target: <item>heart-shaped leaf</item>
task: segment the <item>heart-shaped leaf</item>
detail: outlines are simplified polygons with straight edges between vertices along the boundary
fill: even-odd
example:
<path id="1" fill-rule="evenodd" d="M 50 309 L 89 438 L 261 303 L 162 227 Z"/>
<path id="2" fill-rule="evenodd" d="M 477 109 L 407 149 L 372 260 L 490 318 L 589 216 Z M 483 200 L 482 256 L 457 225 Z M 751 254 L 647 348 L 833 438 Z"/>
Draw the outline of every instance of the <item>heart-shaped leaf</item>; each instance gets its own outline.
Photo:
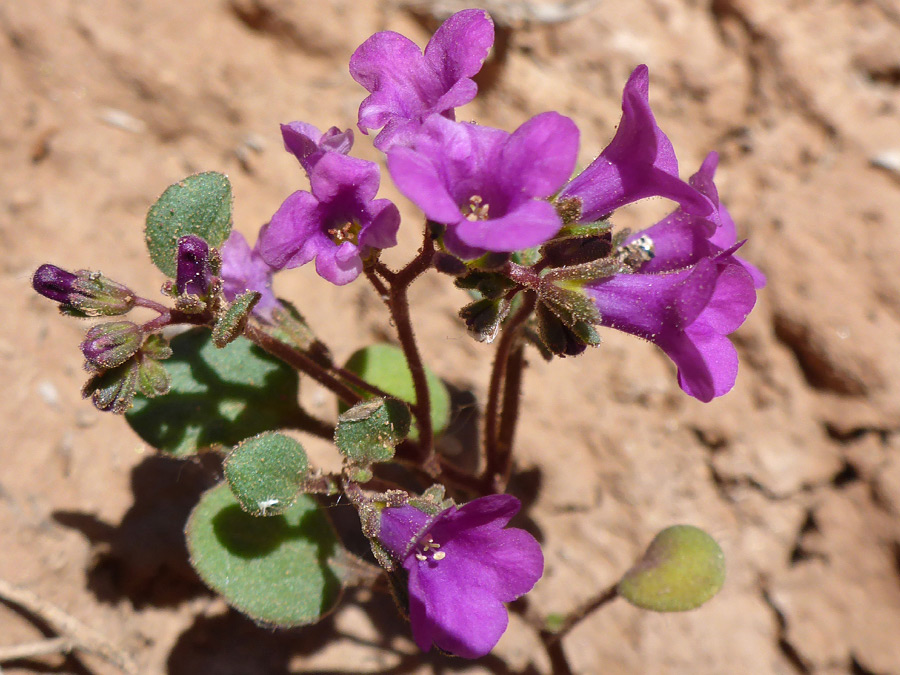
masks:
<path id="1" fill-rule="evenodd" d="M 191 234 L 201 237 L 212 247 L 221 246 L 228 237 L 231 229 L 232 193 L 230 182 L 225 175 L 215 172 L 207 172 L 190 176 L 168 187 L 148 212 L 145 229 L 145 237 L 151 260 L 163 273 L 172 278 L 176 276 L 176 257 L 178 241 L 181 237 Z"/>
<path id="2" fill-rule="evenodd" d="M 205 493 L 191 515 L 186 528 L 186 537 L 192 565 L 206 584 L 219 593 L 233 606 L 259 622 L 285 627 L 313 624 L 334 607 L 341 594 L 343 568 L 340 561 L 343 554 L 333 529 L 313 498 L 304 494 L 284 514 L 259 519 L 242 510 L 227 484 L 223 483 Z"/>
<path id="3" fill-rule="evenodd" d="M 659 612 L 684 611 L 697 608 L 715 595 L 721 588 L 725 579 L 725 567 L 724 554 L 715 540 L 701 529 L 687 525 L 676 525 L 661 531 L 653 540 L 642 558 L 627 572 L 618 585 L 618 592 L 635 606 Z"/>

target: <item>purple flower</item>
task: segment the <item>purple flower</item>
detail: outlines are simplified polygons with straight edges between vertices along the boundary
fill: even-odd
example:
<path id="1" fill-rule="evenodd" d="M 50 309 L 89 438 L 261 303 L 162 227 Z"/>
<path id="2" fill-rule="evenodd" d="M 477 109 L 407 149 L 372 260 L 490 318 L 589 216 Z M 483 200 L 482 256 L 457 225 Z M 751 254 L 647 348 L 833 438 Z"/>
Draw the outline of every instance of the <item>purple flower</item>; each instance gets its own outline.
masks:
<path id="1" fill-rule="evenodd" d="M 486 655 L 495 645 L 507 628 L 508 616 L 503 603 L 512 601 L 530 591 L 543 573 L 543 558 L 538 542 L 524 530 L 504 527 L 520 508 L 519 500 L 509 495 L 492 495 L 474 500 L 459 508 L 451 507 L 433 517 L 411 506 L 387 508 L 382 512 L 378 538 L 391 555 L 400 562 L 409 575 L 409 616 L 415 642 L 425 652 L 434 644 L 444 650 L 465 658 L 476 658 Z"/>
<path id="2" fill-rule="evenodd" d="M 378 166 L 374 163 L 333 152 L 325 152 L 314 164 L 310 172 L 311 192 L 298 191 L 289 196 L 260 233 L 257 248 L 263 260 L 277 270 L 301 266 L 315 258 L 317 274 L 339 286 L 353 281 L 363 269 L 362 259 L 376 250 L 396 245 L 396 235 L 401 219 L 396 206 L 386 199 L 375 199 L 380 182 Z"/>
<path id="3" fill-rule="evenodd" d="M 621 120 L 613 140 L 590 165 L 561 190 L 560 198 L 578 198 L 581 202 L 583 223 L 603 219 L 619 207 L 646 197 L 661 196 L 677 201 L 686 212 L 702 216 L 712 213 L 712 204 L 692 187 L 678 178 L 678 165 L 672 144 L 657 125 L 649 104 L 649 72 L 647 66 L 641 65 L 634 70 L 624 88 Z"/>
<path id="4" fill-rule="evenodd" d="M 233 301 L 237 296 L 247 291 L 257 291 L 262 295 L 253 309 L 254 314 L 267 321 L 271 321 L 273 310 L 281 307 L 281 303 L 277 300 L 272 289 L 272 278 L 274 270 L 266 264 L 255 247 L 252 251 L 243 235 L 235 229 L 221 248 L 222 264 L 221 273 L 224 295 L 229 302 Z"/>
<path id="5" fill-rule="evenodd" d="M 429 42 L 423 54 L 413 42 L 398 33 L 390 31 L 376 33 L 365 41 L 353 54 L 350 61 L 350 76 L 372 94 L 360 104 L 358 126 L 363 133 L 384 127 L 374 141 L 374 146 L 385 152 L 394 144 L 407 142 L 424 120 L 432 114 L 439 114 L 454 120 L 454 108 L 470 102 L 476 96 L 477 86 L 471 78 L 479 71 L 493 43 L 494 37 L 493 23 L 485 10 L 467 9 L 452 15 L 438 29 Z"/>
<path id="6" fill-rule="evenodd" d="M 588 283 L 584 289 L 595 303 L 601 315 L 599 323 L 649 340 L 658 345 L 678 367 L 679 386 L 687 393 L 702 401 L 707 402 L 730 391 L 735 382 L 738 366 L 737 352 L 726 336 L 741 325 L 755 304 L 756 296 L 753 277 L 728 250 L 712 258 L 702 258 L 691 267 L 678 271 L 658 274 L 646 273 L 621 274 Z"/>
<path id="7" fill-rule="evenodd" d="M 555 193 L 571 174 L 577 155 L 579 132 L 572 120 L 553 111 L 533 117 L 511 134 L 501 130 L 467 123 L 457 123 L 437 115 L 428 118 L 417 136 L 414 148 L 394 146 L 388 154 L 388 168 L 398 189 L 421 208 L 430 220 L 447 225 L 443 243 L 453 253 L 464 258 L 476 258 L 486 251 L 511 252 L 545 243 L 561 228 L 562 222 L 556 210 L 546 199 Z"/>
<path id="8" fill-rule="evenodd" d="M 177 250 L 176 289 L 180 295 L 187 294 L 195 295 L 206 298 L 212 279 L 209 257 L 209 244 L 203 239 L 195 235 L 187 235 L 179 239 Z"/>
<path id="9" fill-rule="evenodd" d="M 719 201 L 717 190 L 713 180 L 718 161 L 718 153 L 710 152 L 698 171 L 690 179 L 690 184 L 709 199 L 715 210 L 707 219 L 694 216 L 680 208 L 650 228 L 633 234 L 626 240 L 626 244 L 631 244 L 642 238 L 648 238 L 652 242 L 654 257 L 639 268 L 640 273 L 662 273 L 686 268 L 705 258 L 710 258 L 735 247 L 737 240 L 735 224 L 727 210 Z M 759 289 L 765 286 L 766 278 L 755 266 L 734 255 L 734 259 L 746 269 L 753 279 L 755 288 Z"/>
<path id="10" fill-rule="evenodd" d="M 294 155 L 308 174 L 312 171 L 312 167 L 327 152 L 336 152 L 347 155 L 352 147 L 354 138 L 352 130 L 342 131 L 336 127 L 332 127 L 322 134 L 315 126 L 304 122 L 296 121 L 288 124 L 282 124 L 281 128 L 284 145 L 286 150 Z"/>

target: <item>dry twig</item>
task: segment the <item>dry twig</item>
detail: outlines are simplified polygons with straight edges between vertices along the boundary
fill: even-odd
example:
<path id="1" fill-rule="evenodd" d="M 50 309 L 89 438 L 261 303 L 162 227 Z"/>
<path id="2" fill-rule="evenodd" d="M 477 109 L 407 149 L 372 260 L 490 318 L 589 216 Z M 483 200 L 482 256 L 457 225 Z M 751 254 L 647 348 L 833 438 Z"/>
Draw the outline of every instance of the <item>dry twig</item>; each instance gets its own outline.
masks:
<path id="1" fill-rule="evenodd" d="M 74 650 L 96 655 L 128 675 L 138 675 L 137 665 L 129 655 L 114 645 L 98 632 L 85 625 L 59 608 L 37 597 L 34 593 L 0 579 L 0 600 L 20 607 L 41 620 L 53 629 L 60 636 L 37 642 L 12 646 L 0 647 L 0 663 L 54 653 L 67 653 Z"/>

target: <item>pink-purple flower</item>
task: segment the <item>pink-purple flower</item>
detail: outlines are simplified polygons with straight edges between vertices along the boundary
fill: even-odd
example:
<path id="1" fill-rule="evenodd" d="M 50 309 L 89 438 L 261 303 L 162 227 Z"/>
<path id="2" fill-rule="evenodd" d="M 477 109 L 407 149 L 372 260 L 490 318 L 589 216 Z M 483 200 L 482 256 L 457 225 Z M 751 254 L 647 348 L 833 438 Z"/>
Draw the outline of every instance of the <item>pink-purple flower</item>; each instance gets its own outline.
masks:
<path id="1" fill-rule="evenodd" d="M 409 39 L 393 31 L 379 32 L 367 39 L 353 54 L 350 61 L 350 76 L 371 93 L 360 105 L 358 125 L 361 131 L 382 129 L 374 141 L 375 147 L 385 152 L 395 143 L 406 143 L 426 118 L 435 113 L 454 120 L 454 109 L 471 101 L 477 93 L 477 86 L 471 78 L 479 71 L 493 43 L 494 37 L 493 23 L 485 10 L 467 9 L 452 15 L 438 28 L 423 52 Z"/>
<path id="2" fill-rule="evenodd" d="M 317 161 L 327 152 L 336 152 L 345 155 L 349 153 L 352 147 L 354 138 L 352 130 L 348 129 L 343 131 L 336 127 L 332 127 L 323 133 L 311 124 L 299 121 L 280 125 L 285 149 L 295 156 L 308 175 Z"/>
<path id="3" fill-rule="evenodd" d="M 581 223 L 601 220 L 623 205 L 651 196 L 661 196 L 677 201 L 686 212 L 702 216 L 710 214 L 712 210 L 711 203 L 678 176 L 678 164 L 672 144 L 657 124 L 649 104 L 649 72 L 647 66 L 641 65 L 634 70 L 624 88 L 622 105 L 623 113 L 616 133 L 612 141 L 590 165 L 563 188 L 559 198 L 577 198 L 581 203 Z"/>
<path id="4" fill-rule="evenodd" d="M 378 538 L 387 551 L 400 563 L 408 575 L 409 615 L 415 643 L 426 652 L 433 644 L 446 651 L 470 659 L 484 656 L 494 647 L 506 629 L 508 622 L 507 611 L 503 603 L 512 601 L 530 591 L 543 573 L 543 557 L 538 543 L 533 536 L 521 529 L 505 527 L 520 508 L 519 500 L 509 495 L 489 495 L 472 501 L 458 508 L 454 506 L 435 515 L 429 515 L 411 506 L 387 508 L 382 511 Z"/>
<path id="5" fill-rule="evenodd" d="M 443 241 L 448 251 L 463 258 L 475 258 L 487 251 L 512 252 L 545 243 L 563 226 L 555 207 L 547 201 L 569 178 L 576 162 L 579 132 L 572 120 L 552 111 L 531 118 L 511 134 L 501 130 L 469 123 L 457 123 L 437 115 L 427 118 L 416 137 L 414 147 L 395 146 L 388 152 L 388 168 L 395 183 L 402 193 L 422 209 L 428 219 L 447 226 Z"/>
<path id="6" fill-rule="evenodd" d="M 401 219 L 395 205 L 386 199 L 375 199 L 380 181 L 379 171 L 376 163 L 347 156 L 337 151 L 325 151 L 309 169 L 310 191 L 298 191 L 289 196 L 260 233 L 257 247 L 263 260 L 277 270 L 301 266 L 315 259 L 317 273 L 332 283 L 343 285 L 356 279 L 363 269 L 363 260 L 376 250 L 396 245 L 396 235 Z"/>
<path id="7" fill-rule="evenodd" d="M 741 325 L 755 304 L 756 290 L 765 286 L 765 276 L 754 266 L 733 254 L 739 247 L 733 220 L 720 202 L 713 179 L 718 159 L 716 153 L 710 153 L 690 182 L 710 203 L 713 209 L 709 217 L 699 217 L 679 208 L 655 225 L 630 236 L 624 244 L 645 246 L 653 254 L 631 274 L 621 274 L 590 283 L 585 287 L 601 314 L 600 323 L 655 342 L 678 367 L 679 384 L 685 392 L 703 401 L 725 394 L 734 386 L 738 368 L 737 352 L 727 336 Z"/>
<path id="8" fill-rule="evenodd" d="M 687 393 L 705 403 L 733 389 L 738 369 L 737 352 L 727 336 L 741 325 L 755 304 L 756 296 L 753 279 L 743 266 L 726 252 L 715 257 L 702 259 L 694 265 L 683 270 L 659 274 L 620 274 L 590 283 L 586 287 L 586 291 L 596 304 L 601 315 L 600 323 L 656 343 L 677 366 L 679 386 Z"/>
<path id="9" fill-rule="evenodd" d="M 247 291 L 257 291 L 262 295 L 253 309 L 254 314 L 267 321 L 271 320 L 273 311 L 281 306 L 272 289 L 272 278 L 274 270 L 263 260 L 256 247 L 251 250 L 245 238 L 240 232 L 233 230 L 221 250 L 222 262 L 221 275 L 223 282 L 223 292 L 229 303 L 239 295 Z"/>

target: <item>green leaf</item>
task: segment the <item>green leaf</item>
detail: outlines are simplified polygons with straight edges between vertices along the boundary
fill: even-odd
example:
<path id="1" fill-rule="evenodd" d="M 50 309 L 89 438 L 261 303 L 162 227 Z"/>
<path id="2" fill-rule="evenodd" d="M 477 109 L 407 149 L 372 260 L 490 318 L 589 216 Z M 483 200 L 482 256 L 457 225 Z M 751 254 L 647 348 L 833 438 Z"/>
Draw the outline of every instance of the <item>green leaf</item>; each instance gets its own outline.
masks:
<path id="1" fill-rule="evenodd" d="M 635 606 L 659 612 L 684 611 L 697 608 L 711 598 L 721 589 L 725 579 L 725 567 L 724 554 L 715 540 L 701 529 L 686 525 L 676 525 L 661 531 L 653 540 L 641 560 L 625 574 L 618 586 L 619 593 Z"/>
<path id="2" fill-rule="evenodd" d="M 192 175 L 170 186 L 150 209 L 146 220 L 145 237 L 152 262 L 167 276 L 174 278 L 176 274 L 176 253 L 178 240 L 185 235 L 193 234 L 202 238 L 212 247 L 221 246 L 228 237 L 231 229 L 232 191 L 228 178 L 221 173 L 208 172 Z"/>
<path id="3" fill-rule="evenodd" d="M 191 515 L 186 528 L 187 543 L 192 565 L 206 584 L 219 593 L 234 607 L 260 622 L 285 627 L 313 624 L 334 607 L 340 596 L 344 573 L 341 561 L 343 554 L 331 525 L 310 496 L 302 495 L 295 504 L 281 515 L 259 519 L 242 510 L 228 486 L 223 483 L 205 493 Z"/>
<path id="4" fill-rule="evenodd" d="M 231 451 L 225 461 L 224 468 L 225 477 L 243 509 L 255 516 L 270 516 L 283 513 L 296 501 L 308 469 L 308 460 L 302 445 L 294 439 L 275 432 L 267 432 L 242 442 Z"/>
<path id="5" fill-rule="evenodd" d="M 391 460 L 394 454 L 394 447 L 406 437 L 410 430 L 411 418 L 406 404 L 394 399 L 373 398 L 358 404 L 340 415 L 335 431 L 334 441 L 342 455 L 353 462 L 364 465 Z"/>
<path id="6" fill-rule="evenodd" d="M 213 329 L 212 336 L 214 344 L 221 349 L 238 337 L 244 329 L 250 313 L 261 297 L 261 293 L 254 291 L 248 291 L 236 297 L 233 303 L 219 316 Z"/>
<path id="7" fill-rule="evenodd" d="M 415 403 L 415 394 L 412 376 L 401 348 L 388 344 L 376 344 L 361 349 L 354 353 L 344 367 L 359 376 L 367 382 L 380 388 L 386 393 L 411 405 Z M 450 420 L 450 395 L 445 385 L 431 370 L 425 367 L 426 379 L 431 401 L 432 425 L 436 435 L 445 430 Z M 412 440 L 418 439 L 418 432 L 414 421 L 409 436 Z M 363 391 L 359 393 L 366 398 L 372 398 L 372 394 Z M 342 414 L 347 408 L 341 404 L 339 410 Z"/>
<path id="8" fill-rule="evenodd" d="M 244 439 L 264 431 L 291 426 L 302 414 L 298 404 L 299 379 L 296 371 L 263 351 L 242 337 L 220 349 L 215 347 L 208 330 L 197 328 L 174 337 L 170 345 L 174 353 L 163 365 L 172 379 L 169 394 L 153 399 L 137 396 L 125 419 L 144 441 L 161 451 L 176 456 L 188 456 L 208 447 L 233 446 Z"/>

